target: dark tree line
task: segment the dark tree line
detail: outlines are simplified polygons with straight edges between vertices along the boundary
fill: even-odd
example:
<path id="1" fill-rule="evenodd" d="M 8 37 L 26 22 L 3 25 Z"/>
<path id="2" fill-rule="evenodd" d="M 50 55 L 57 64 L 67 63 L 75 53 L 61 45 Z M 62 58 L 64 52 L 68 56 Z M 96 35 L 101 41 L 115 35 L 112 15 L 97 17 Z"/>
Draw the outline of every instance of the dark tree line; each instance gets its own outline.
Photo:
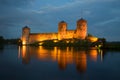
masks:
<path id="1" fill-rule="evenodd" d="M 19 38 L 15 39 L 4 39 L 4 37 L 2 36 L 0 36 L 0 45 L 9 44 L 19 44 L 20 39 Z"/>
<path id="2" fill-rule="evenodd" d="M 4 44 L 5 42 L 5 38 L 4 40 L 3 36 L 0 36 L 0 44 Z"/>

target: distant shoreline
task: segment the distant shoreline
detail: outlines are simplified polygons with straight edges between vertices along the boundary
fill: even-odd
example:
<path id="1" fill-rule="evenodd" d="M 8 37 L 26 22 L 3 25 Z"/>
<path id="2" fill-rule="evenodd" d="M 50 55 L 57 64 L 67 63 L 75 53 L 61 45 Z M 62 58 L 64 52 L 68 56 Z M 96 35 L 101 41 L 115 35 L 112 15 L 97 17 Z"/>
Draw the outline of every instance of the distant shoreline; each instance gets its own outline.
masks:
<path id="1" fill-rule="evenodd" d="M 38 42 L 28 45 L 26 46 L 34 46 L 38 47 L 36 46 L 50 47 L 64 47 L 62 48 L 67 47 L 76 47 L 86 49 L 99 49 L 114 50 L 120 50 L 120 41 L 113 41 L 109 42 L 107 41 L 103 42 L 105 41 L 99 42 L 101 41 L 94 42 L 90 42 L 86 40 L 76 40 L 73 42 L 71 41 L 67 42 L 66 40 L 62 40 L 57 42 L 55 42 L 52 40 L 48 40 L 46 41 L 42 41 L 45 43 L 42 43 L 42 44 Z M 15 45 L 22 46 L 21 40 L 19 39 L 5 39 L 2 37 L 1 36 L 0 43 L 0 48 L 3 48 L 4 45 L 8 45 L 9 43 L 9 45 L 14 44 Z"/>

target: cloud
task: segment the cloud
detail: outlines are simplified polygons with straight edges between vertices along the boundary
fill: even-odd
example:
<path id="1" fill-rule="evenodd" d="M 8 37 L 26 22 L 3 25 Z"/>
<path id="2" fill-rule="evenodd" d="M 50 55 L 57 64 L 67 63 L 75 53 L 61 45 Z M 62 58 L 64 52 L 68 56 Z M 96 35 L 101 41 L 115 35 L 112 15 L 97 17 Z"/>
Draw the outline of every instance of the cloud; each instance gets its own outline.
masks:
<path id="1" fill-rule="evenodd" d="M 25 6 L 32 3 L 34 0 L 0 0 L 0 5 L 5 6 Z"/>
<path id="2" fill-rule="evenodd" d="M 120 17 L 116 17 L 116 18 L 111 19 L 97 23 L 92 26 L 97 26 L 97 25 L 101 26 L 108 25 L 112 23 L 120 21 Z"/>
<path id="3" fill-rule="evenodd" d="M 92 35 L 104 36 L 110 39 L 110 37 L 107 37 L 111 29 L 115 31 L 118 27 L 119 29 L 120 21 L 120 9 L 119 0 L 0 0 L 0 33 L 1 31 L 0 35 L 4 35 L 9 37 L 14 36 L 14 37 L 22 35 L 20 30 L 21 30 L 23 26 L 27 25 L 31 28 L 33 32 L 48 32 L 57 31 L 57 26 L 59 21 L 64 20 L 68 23 L 68 28 L 75 29 L 76 25 L 76 21 L 81 17 L 85 18 L 88 22 L 88 31 L 92 33 L 94 34 Z M 15 30 L 18 31 L 18 34 L 13 35 Z M 6 31 L 10 33 L 12 35 L 8 35 L 3 31 Z M 117 38 L 117 34 L 120 32 L 114 32 Z M 114 28 L 111 26 L 115 26 L 116 28 L 112 29 Z M 106 31 L 107 32 L 103 34 L 104 31 Z M 108 27 L 105 27 L 105 26 L 109 26 L 109 30 Z"/>
<path id="4" fill-rule="evenodd" d="M 53 5 L 51 1 L 51 4 L 42 6 L 41 5 L 39 9 L 34 12 L 42 14 L 40 13 L 43 12 L 41 13 L 45 12 L 49 12 L 58 11 L 69 9 L 71 9 L 75 7 L 80 5 L 80 4 L 88 2 L 85 0 L 86 1 L 82 0 L 84 1 L 76 0 L 72 0 L 74 1 L 69 1 L 65 3 L 62 3 L 61 5 L 54 5 Z M 58 3 L 59 4 L 59 2 L 62 2 L 60 1 L 58 1 Z M 95 0 L 91 0 L 93 1 Z M 63 1 L 64 1 L 65 0 L 63 0 Z M 81 4 L 81 6 L 82 6 L 82 5 Z"/>

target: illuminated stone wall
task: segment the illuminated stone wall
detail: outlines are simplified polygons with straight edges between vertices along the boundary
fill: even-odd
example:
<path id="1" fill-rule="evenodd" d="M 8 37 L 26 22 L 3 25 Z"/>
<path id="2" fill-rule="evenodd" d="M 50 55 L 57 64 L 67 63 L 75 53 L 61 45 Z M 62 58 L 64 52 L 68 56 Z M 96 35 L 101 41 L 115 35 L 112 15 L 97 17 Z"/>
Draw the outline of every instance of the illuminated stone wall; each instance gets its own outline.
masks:
<path id="1" fill-rule="evenodd" d="M 40 41 L 49 40 L 57 39 L 58 38 L 58 34 L 56 33 L 40 33 L 36 34 L 38 33 L 34 34 L 36 33 L 31 33 L 30 36 L 29 42 L 33 43 L 36 42 Z"/>
<path id="2" fill-rule="evenodd" d="M 76 31 L 75 38 L 80 39 L 85 39 L 87 35 L 87 21 L 81 18 L 81 19 L 77 21 L 77 26 Z"/>
<path id="3" fill-rule="evenodd" d="M 60 40 L 67 39 L 71 39 L 76 38 L 77 39 L 84 40 L 86 38 L 87 34 L 87 21 L 81 18 L 81 19 L 77 21 L 76 29 L 74 30 L 67 30 L 67 23 L 63 21 L 62 20 L 59 24 L 58 22 L 58 33 L 30 33 L 30 28 L 26 27 L 24 27 L 22 31 L 23 31 L 22 34 L 22 40 L 23 44 L 27 44 L 36 42 L 41 41 L 48 40 L 52 40 L 56 39 Z"/>
<path id="4" fill-rule="evenodd" d="M 22 30 L 22 35 L 21 40 L 22 38 L 22 44 L 24 45 L 29 44 L 29 40 L 30 28 L 29 29 L 26 25 Z"/>
<path id="5" fill-rule="evenodd" d="M 61 21 L 58 25 L 58 40 L 66 39 L 66 37 L 67 31 L 66 33 L 67 29 L 67 23 L 63 21 Z"/>
<path id="6" fill-rule="evenodd" d="M 87 38 L 86 39 L 91 42 L 95 42 L 98 41 L 98 38 L 93 36 L 87 36 Z"/>
<path id="7" fill-rule="evenodd" d="M 67 34 L 66 39 L 70 39 L 74 38 L 74 32 L 76 31 L 72 30 L 68 30 L 66 36 Z"/>

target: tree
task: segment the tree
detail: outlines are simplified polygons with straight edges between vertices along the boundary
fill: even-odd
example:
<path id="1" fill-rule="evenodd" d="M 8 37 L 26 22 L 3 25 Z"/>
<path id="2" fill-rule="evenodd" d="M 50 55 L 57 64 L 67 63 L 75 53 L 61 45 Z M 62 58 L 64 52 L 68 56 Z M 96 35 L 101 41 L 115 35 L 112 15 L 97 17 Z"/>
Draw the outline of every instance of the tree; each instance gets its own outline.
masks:
<path id="1" fill-rule="evenodd" d="M 4 44 L 4 40 L 5 41 L 3 37 L 4 36 L 0 36 L 0 44 Z"/>

